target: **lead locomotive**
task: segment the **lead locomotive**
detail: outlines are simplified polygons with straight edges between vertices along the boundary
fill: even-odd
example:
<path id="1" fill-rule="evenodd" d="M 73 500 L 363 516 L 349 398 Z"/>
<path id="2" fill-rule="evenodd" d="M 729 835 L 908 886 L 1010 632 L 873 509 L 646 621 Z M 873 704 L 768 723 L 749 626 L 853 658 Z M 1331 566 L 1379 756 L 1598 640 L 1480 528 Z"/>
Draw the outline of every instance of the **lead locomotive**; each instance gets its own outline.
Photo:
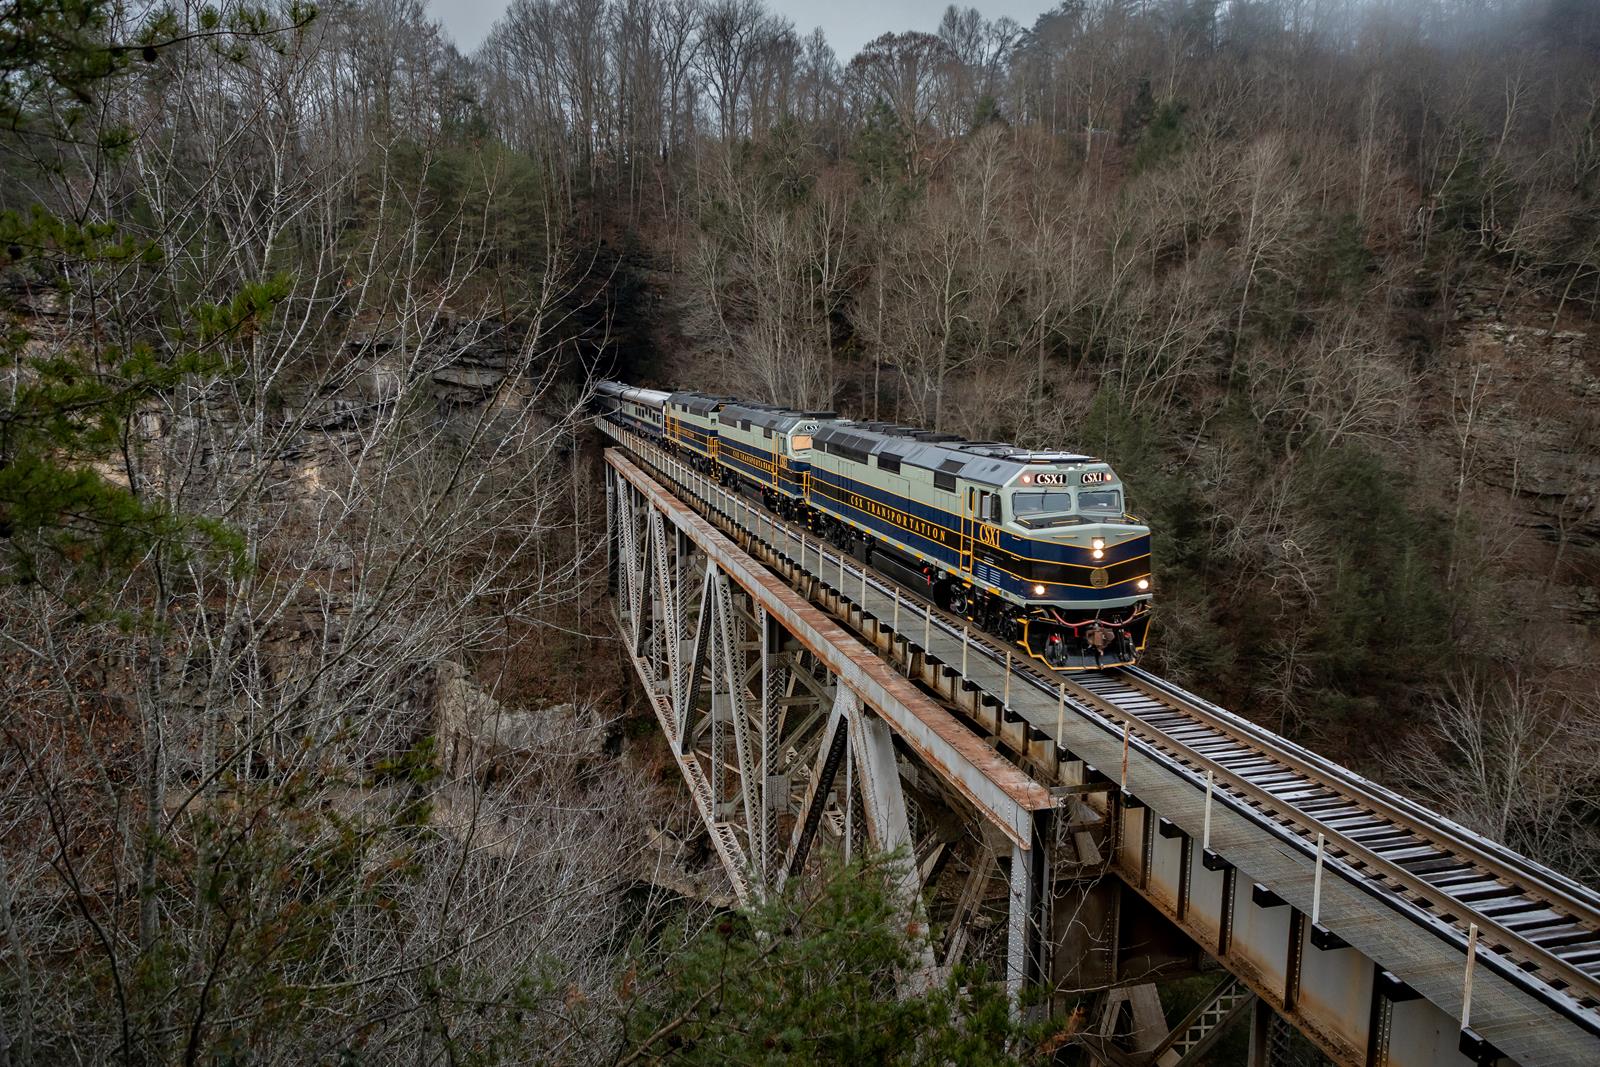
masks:
<path id="1" fill-rule="evenodd" d="M 936 603 L 1059 670 L 1133 664 L 1145 646 L 1151 603 L 1150 530 L 1126 512 L 1122 483 L 1108 465 L 1092 457 L 1064 452 L 1038 452 L 885 423 L 841 419 L 832 412 L 804 412 L 687 391 L 668 393 L 601 381 L 596 394 L 603 418 L 653 439 L 700 471 L 757 499 L 778 515 L 804 522 L 817 533 L 902 581 L 918 583 Z"/>

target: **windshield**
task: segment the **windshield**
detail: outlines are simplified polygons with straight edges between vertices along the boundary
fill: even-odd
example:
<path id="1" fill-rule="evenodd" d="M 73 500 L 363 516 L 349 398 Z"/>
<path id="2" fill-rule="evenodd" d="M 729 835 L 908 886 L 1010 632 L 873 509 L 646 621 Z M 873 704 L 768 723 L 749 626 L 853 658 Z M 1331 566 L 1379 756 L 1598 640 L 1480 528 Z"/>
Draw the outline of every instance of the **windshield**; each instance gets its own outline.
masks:
<path id="1" fill-rule="evenodd" d="M 1046 491 L 1016 492 L 1012 498 L 1012 511 L 1018 517 L 1037 514 L 1066 513 L 1073 510 L 1070 490 Z"/>
<path id="2" fill-rule="evenodd" d="M 1078 495 L 1078 510 L 1084 514 L 1107 515 L 1120 515 L 1122 511 L 1121 494 L 1119 490 L 1100 490 L 1096 491 L 1080 491 Z"/>

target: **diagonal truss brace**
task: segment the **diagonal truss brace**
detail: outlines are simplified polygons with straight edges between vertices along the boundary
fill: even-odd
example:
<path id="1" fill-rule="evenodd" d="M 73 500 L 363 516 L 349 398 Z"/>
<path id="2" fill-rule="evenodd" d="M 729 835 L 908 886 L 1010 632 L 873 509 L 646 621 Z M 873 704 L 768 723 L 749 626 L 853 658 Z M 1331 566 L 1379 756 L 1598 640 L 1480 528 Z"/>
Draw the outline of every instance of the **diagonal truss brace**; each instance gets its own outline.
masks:
<path id="1" fill-rule="evenodd" d="M 934 797 L 971 808 L 971 816 L 1011 841 L 1013 932 L 1008 941 L 1007 979 L 1014 992 L 1039 969 L 1033 959 L 1038 894 L 1031 883 L 1041 858 L 1035 818 L 1053 804 L 1048 794 L 972 736 L 890 667 L 621 456 L 608 453 L 607 508 L 619 630 L 719 859 L 743 905 L 804 871 L 823 840 L 849 854 L 851 837 L 858 832 L 874 851 L 905 854 L 900 878 L 911 910 L 907 922 L 921 924 L 921 878 L 938 865 L 918 866 L 910 797 L 901 776 L 917 781 L 918 806 Z M 934 973 L 930 946 L 919 975 Z M 960 914 L 973 915 L 975 897 Z"/>

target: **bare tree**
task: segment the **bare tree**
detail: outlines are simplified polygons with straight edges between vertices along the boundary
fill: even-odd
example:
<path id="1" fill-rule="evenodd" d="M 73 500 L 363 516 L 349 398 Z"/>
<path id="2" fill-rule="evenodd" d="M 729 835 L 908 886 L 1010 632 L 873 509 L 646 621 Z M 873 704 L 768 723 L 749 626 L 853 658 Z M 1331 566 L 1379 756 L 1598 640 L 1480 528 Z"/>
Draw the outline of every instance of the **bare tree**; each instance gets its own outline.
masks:
<path id="1" fill-rule="evenodd" d="M 1395 781 L 1411 792 L 1418 792 L 1460 821 L 1535 858 L 1583 877 L 1593 877 L 1596 846 L 1590 827 L 1600 794 L 1593 743 L 1598 710 L 1562 690 L 1560 679 L 1536 679 L 1511 670 L 1503 673 L 1465 672 L 1453 676 L 1431 704 L 1431 716 L 1418 739 L 1386 764 Z"/>
<path id="2" fill-rule="evenodd" d="M 762 52 L 770 46 L 775 35 L 785 31 L 779 22 L 765 12 L 758 0 L 716 0 L 704 9 L 699 33 L 700 47 L 696 59 L 716 104 L 719 131 L 723 141 L 728 142 L 746 132 L 752 117 L 747 99 L 755 69 Z"/>
<path id="3" fill-rule="evenodd" d="M 88 263 L 64 308 L 62 345 L 123 343 L 136 338 L 200 347 L 208 358 L 179 386 L 125 417 L 112 477 L 175 515 L 203 516 L 218 538 L 165 537 L 85 604 L 60 566 L 4 590 L 7 722 L 0 869 L 8 961 L 0 1017 L 24 1063 L 112 1056 L 197 1062 L 235 1045 L 268 1062 L 306 1062 L 330 1048 L 434 1049 L 512 1028 L 511 1013 L 561 1007 L 546 982 L 604 993 L 620 915 L 604 890 L 638 878 L 643 820 L 612 786 L 584 778 L 616 694 L 586 686 L 543 714 L 443 684 L 479 664 L 515 655 L 507 635 L 559 624 L 587 594 L 597 544 L 575 506 L 587 477 L 574 446 L 584 398 L 565 322 L 577 277 L 551 218 L 525 290 L 481 286 L 478 275 L 497 253 L 504 174 L 488 167 L 467 195 L 447 197 L 426 128 L 402 131 L 372 117 L 358 155 L 336 127 L 349 112 L 426 99 L 429 79 L 394 78 L 354 106 L 328 71 L 348 64 L 349 27 L 332 19 L 293 50 L 257 45 L 229 61 L 199 42 L 169 51 L 148 77 L 171 82 L 165 95 L 130 82 L 110 102 L 142 136 L 86 190 L 67 179 L 58 194 L 91 220 L 141 219 L 161 253 L 134 264 Z M 219 330 L 204 305 L 242 286 L 246 326 Z M 448 768 L 435 756 L 445 738 L 467 731 L 475 740 Z M 293 270 L 264 289 L 249 281 L 288 263 Z M 558 1047 L 573 1037 L 552 1026 L 535 1043 Z M 196 294 L 202 303 L 188 334 L 179 325 Z"/>
<path id="4" fill-rule="evenodd" d="M 939 83 L 955 60 L 947 44 L 937 36 L 924 33 L 887 33 L 868 43 L 850 62 L 848 70 L 862 104 L 863 111 L 875 101 L 881 100 L 892 110 L 908 139 L 909 165 L 913 173 L 919 173 L 924 164 L 921 158 L 924 146 L 938 131 L 934 125 L 937 113 Z"/>

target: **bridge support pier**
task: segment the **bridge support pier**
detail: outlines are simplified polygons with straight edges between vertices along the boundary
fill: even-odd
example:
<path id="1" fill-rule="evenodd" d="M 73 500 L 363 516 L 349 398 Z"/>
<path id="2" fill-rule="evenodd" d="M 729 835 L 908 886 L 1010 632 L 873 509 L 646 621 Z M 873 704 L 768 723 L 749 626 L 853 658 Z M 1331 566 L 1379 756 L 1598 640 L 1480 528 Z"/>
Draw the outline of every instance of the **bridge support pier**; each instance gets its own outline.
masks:
<path id="1" fill-rule="evenodd" d="M 1251 1009 L 1250 1036 L 1247 1067 L 1274 1067 L 1272 1057 L 1271 1031 L 1276 1017 L 1269 1006 L 1261 998 L 1256 998 Z"/>

